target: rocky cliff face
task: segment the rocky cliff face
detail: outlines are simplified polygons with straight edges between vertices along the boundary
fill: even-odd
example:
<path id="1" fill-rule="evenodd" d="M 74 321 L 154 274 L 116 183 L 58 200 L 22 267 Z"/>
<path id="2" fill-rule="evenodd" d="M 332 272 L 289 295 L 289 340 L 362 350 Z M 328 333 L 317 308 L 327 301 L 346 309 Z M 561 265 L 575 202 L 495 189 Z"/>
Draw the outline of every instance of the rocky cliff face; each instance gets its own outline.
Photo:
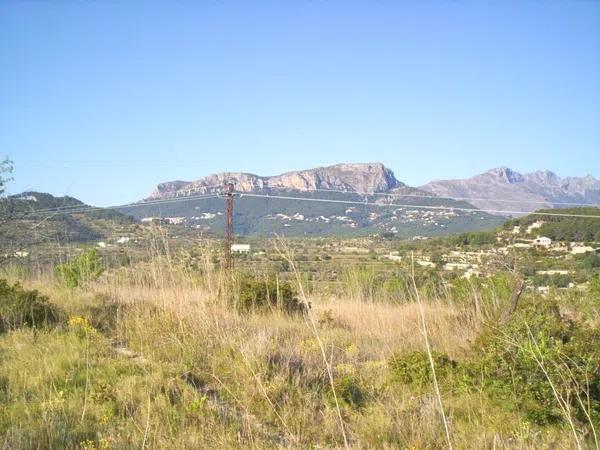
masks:
<path id="1" fill-rule="evenodd" d="M 211 175 L 195 181 L 173 181 L 159 184 L 147 200 L 154 199 L 223 192 L 228 181 L 234 182 L 236 192 L 262 192 L 272 190 L 288 190 L 311 191 L 319 189 L 339 190 L 364 194 L 378 192 L 386 192 L 406 186 L 396 179 L 392 171 L 380 163 L 363 163 L 361 164 L 341 164 L 300 171 L 290 172 L 275 176 L 268 177 L 245 173 L 223 173 Z"/>
<path id="2" fill-rule="evenodd" d="M 518 213 L 525 213 L 543 208 L 575 206 L 569 203 L 595 204 L 600 202 L 600 181 L 591 176 L 562 178 L 550 171 L 538 171 L 525 174 L 521 174 L 506 167 L 499 167 L 467 179 L 433 181 L 419 188 L 443 197 L 459 197 L 468 198 L 469 203 L 483 209 L 488 209 Z"/>

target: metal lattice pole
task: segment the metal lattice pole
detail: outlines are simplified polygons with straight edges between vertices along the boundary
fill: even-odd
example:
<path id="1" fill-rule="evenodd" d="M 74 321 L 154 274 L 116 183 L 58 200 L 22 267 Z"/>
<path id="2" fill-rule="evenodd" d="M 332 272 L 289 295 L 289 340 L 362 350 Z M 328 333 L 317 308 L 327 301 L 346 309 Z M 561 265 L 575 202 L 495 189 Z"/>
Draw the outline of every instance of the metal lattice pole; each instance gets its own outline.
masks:
<path id="1" fill-rule="evenodd" d="M 227 200 L 226 224 L 225 237 L 225 267 L 232 270 L 233 266 L 232 250 L 231 250 L 233 242 L 233 199 L 234 195 L 233 192 L 234 184 L 228 181 L 227 186 L 226 198 Z"/>

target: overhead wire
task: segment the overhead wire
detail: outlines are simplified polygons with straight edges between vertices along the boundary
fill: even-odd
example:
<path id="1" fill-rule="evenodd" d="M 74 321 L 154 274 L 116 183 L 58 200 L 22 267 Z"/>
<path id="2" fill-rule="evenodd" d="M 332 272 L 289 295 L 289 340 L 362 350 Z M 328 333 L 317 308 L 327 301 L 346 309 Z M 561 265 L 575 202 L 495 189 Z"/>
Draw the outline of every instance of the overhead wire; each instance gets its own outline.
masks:
<path id="1" fill-rule="evenodd" d="M 559 205 L 600 207 L 599 203 L 572 202 L 562 201 L 525 200 L 500 198 L 478 197 L 443 196 L 432 193 L 431 195 L 423 194 L 408 194 L 376 192 L 370 193 L 363 193 L 355 191 L 315 188 L 308 191 L 309 192 L 316 191 L 363 195 L 398 197 L 433 198 L 461 201 L 491 201 L 503 203 L 530 204 L 536 204 L 545 205 L 552 204 Z M 137 161 L 124 161 L 117 164 L 111 162 L 90 164 L 86 163 L 75 164 L 64 162 L 56 162 L 21 164 L 17 166 L 29 167 L 41 166 L 53 166 L 78 168 L 111 167 L 126 167 L 143 165 L 154 166 L 154 165 L 179 167 L 179 163 L 167 162 Z M 286 190 L 286 188 L 271 186 L 268 188 Z M 189 190 L 194 192 L 194 189 Z"/>
<path id="2" fill-rule="evenodd" d="M 340 193 L 373 196 L 404 197 L 424 198 L 431 199 L 441 199 L 461 201 L 491 201 L 505 203 L 543 204 L 541 205 L 555 204 L 577 206 L 600 207 L 600 204 L 571 202 L 554 202 L 546 201 L 524 200 L 477 197 L 464 197 L 444 196 L 440 196 L 432 193 L 431 195 L 421 194 L 411 194 L 389 193 L 378 192 L 368 193 L 361 193 L 353 191 L 349 191 L 330 189 L 320 189 L 311 189 L 311 191 Z"/>
<path id="3" fill-rule="evenodd" d="M 204 199 L 217 198 L 218 194 L 208 194 L 202 195 L 180 197 L 176 197 L 164 199 L 146 201 L 142 202 L 137 202 L 119 205 L 102 207 L 95 207 L 87 205 L 75 205 L 64 207 L 59 207 L 40 209 L 27 211 L 22 213 L 22 216 L 34 215 L 57 212 L 60 213 L 74 213 L 87 212 L 99 210 L 105 210 L 126 209 L 138 207 L 151 206 L 161 204 L 174 203 L 184 201 L 200 200 Z"/>
<path id="4" fill-rule="evenodd" d="M 273 199 L 293 200 L 310 202 L 370 206 L 385 208 L 394 207 L 398 208 L 421 209 L 441 211 L 456 211 L 476 213 L 485 213 L 511 215 L 526 213 L 523 211 L 454 206 L 410 204 L 404 203 L 379 203 L 371 201 L 366 201 L 316 198 L 279 195 L 248 193 L 240 193 L 240 197 L 247 197 Z M 95 207 L 87 206 L 50 208 L 30 211 L 23 213 L 22 217 L 49 213 L 55 215 L 63 213 L 71 214 L 101 210 L 117 210 L 150 206 L 207 199 L 218 198 L 219 194 L 203 194 L 201 195 L 169 198 L 104 207 Z M 547 216 L 600 219 L 600 215 L 534 211 L 526 214 L 542 216 Z M 427 197 L 435 200 L 440 197 Z"/>
<path id="5" fill-rule="evenodd" d="M 485 212 L 495 214 L 523 214 L 523 211 L 517 211 L 473 208 L 446 206 L 420 205 L 409 204 L 389 203 L 384 204 L 380 203 L 365 201 L 357 201 L 333 199 L 326 199 L 288 196 L 260 194 L 245 193 L 241 196 L 254 197 L 261 197 L 273 199 L 277 198 L 282 199 L 315 202 L 320 202 L 344 204 L 361 205 L 384 207 L 392 207 L 435 210 L 462 211 L 465 212 Z M 588 218 L 595 218 L 600 219 L 600 215 L 590 215 L 566 213 L 538 212 L 532 212 L 526 214 L 545 216 L 569 217 Z"/>

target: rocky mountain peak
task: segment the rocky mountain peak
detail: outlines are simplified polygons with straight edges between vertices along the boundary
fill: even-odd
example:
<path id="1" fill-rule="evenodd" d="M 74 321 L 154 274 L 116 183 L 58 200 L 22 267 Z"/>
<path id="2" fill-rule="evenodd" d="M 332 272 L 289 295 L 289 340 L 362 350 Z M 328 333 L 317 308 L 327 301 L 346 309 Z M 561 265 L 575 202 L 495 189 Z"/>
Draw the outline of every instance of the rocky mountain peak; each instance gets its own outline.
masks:
<path id="1" fill-rule="evenodd" d="M 548 170 L 541 170 L 530 173 L 526 175 L 527 180 L 534 183 L 541 184 L 548 186 L 556 185 L 560 183 L 561 181 L 560 177 L 553 172 Z"/>
<path id="2" fill-rule="evenodd" d="M 210 175 L 195 181 L 173 181 L 159 184 L 148 199 L 153 199 L 184 196 L 194 194 L 199 194 L 223 192 L 227 182 L 233 182 L 237 192 L 256 192 L 282 190 L 314 191 L 319 189 L 334 190 L 362 193 L 385 192 L 406 186 L 396 179 L 393 172 L 381 163 L 347 163 L 305 170 L 289 172 L 274 176 L 263 176 L 247 173 L 238 172 L 234 173 L 228 172 Z"/>
<path id="3" fill-rule="evenodd" d="M 420 188 L 437 195 L 463 197 L 479 208 L 500 211 L 509 211 L 513 214 L 526 213 L 545 207 L 549 208 L 573 203 L 582 204 L 596 204 L 600 202 L 600 181 L 592 177 L 570 177 L 562 178 L 550 170 L 541 170 L 525 174 L 521 174 L 506 167 L 499 167 L 470 178 L 458 180 L 443 180 L 431 182 Z"/>
<path id="4" fill-rule="evenodd" d="M 500 181 L 512 184 L 513 183 L 523 182 L 523 175 L 505 166 L 501 166 L 490 170 L 485 173 L 488 174 L 496 178 Z"/>

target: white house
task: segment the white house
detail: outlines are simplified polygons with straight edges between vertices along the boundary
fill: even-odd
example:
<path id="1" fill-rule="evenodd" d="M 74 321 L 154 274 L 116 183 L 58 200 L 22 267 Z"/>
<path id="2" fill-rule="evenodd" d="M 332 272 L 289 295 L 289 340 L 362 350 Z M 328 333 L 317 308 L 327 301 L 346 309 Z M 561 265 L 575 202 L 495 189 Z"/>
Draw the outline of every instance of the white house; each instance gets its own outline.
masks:
<path id="1" fill-rule="evenodd" d="M 164 219 L 168 224 L 175 225 L 183 224 L 184 223 L 186 218 L 184 217 L 168 217 Z"/>
<path id="2" fill-rule="evenodd" d="M 234 253 L 249 253 L 251 247 L 250 244 L 233 244 L 231 247 L 231 251 Z"/>
<path id="3" fill-rule="evenodd" d="M 129 242 L 131 238 L 127 237 L 124 236 L 122 237 L 116 241 L 119 244 L 125 244 Z"/>
<path id="4" fill-rule="evenodd" d="M 550 246 L 552 242 L 550 238 L 544 236 L 540 237 L 538 236 L 537 238 L 533 240 L 533 245 L 547 248 L 550 247 Z"/>
<path id="5" fill-rule="evenodd" d="M 540 270 L 536 272 L 537 274 L 544 275 L 567 275 L 573 272 L 569 270 L 558 269 L 554 269 L 552 270 Z"/>

